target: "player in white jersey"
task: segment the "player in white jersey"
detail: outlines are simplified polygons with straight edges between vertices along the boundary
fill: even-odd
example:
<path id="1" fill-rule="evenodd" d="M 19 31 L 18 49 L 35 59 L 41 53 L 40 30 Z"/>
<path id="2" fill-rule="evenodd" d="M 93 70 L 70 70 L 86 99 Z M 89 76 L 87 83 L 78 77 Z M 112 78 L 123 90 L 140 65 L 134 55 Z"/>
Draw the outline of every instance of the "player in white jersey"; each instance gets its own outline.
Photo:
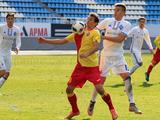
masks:
<path id="1" fill-rule="evenodd" d="M 130 49 L 131 55 L 132 55 L 133 63 L 134 64 L 130 71 L 130 74 L 133 74 L 136 70 L 138 68 L 141 66 L 142 66 L 143 62 L 142 63 L 141 51 L 144 40 L 145 40 L 148 46 L 150 51 L 152 52 L 150 53 L 154 53 L 153 50 L 153 48 L 151 43 L 150 36 L 148 31 L 145 27 L 145 25 L 146 19 L 144 17 L 140 17 L 138 20 L 139 24 L 138 26 L 133 27 L 129 33 L 129 37 L 133 38 L 132 39 L 132 41 Z"/>
<path id="2" fill-rule="evenodd" d="M 112 71 L 119 75 L 120 75 L 123 80 L 125 85 L 125 89 L 129 100 L 129 110 L 130 112 L 134 112 L 138 114 L 139 114 L 143 113 L 136 107 L 133 95 L 132 89 L 131 78 L 130 76 L 128 67 L 123 55 L 123 43 L 127 36 L 128 36 L 128 32 L 131 28 L 131 24 L 123 19 L 123 15 L 124 16 L 126 11 L 126 7 L 125 4 L 121 3 L 117 3 L 115 4 L 114 13 L 114 18 L 107 18 L 101 21 L 97 28 L 101 30 L 107 30 L 105 31 L 105 35 L 103 38 L 103 47 L 104 47 L 101 53 L 100 64 L 101 78 L 103 82 L 103 84 L 105 80 L 108 75 L 109 72 L 112 68 Z M 97 94 L 96 90 L 94 88 L 92 95 L 92 96 L 88 109 L 88 115 L 92 115 Z"/>
<path id="3" fill-rule="evenodd" d="M 21 45 L 20 31 L 19 27 L 18 27 L 14 25 L 12 24 L 14 24 L 14 20 L 15 18 L 13 13 L 8 13 L 6 17 L 6 23 L 8 23 L 1 26 L 0 27 L 0 87 L 2 87 L 2 86 L 9 76 L 10 71 L 11 67 L 11 55 L 12 43 L 13 45 L 14 41 L 16 41 L 16 45 L 15 52 L 17 55 Z"/>

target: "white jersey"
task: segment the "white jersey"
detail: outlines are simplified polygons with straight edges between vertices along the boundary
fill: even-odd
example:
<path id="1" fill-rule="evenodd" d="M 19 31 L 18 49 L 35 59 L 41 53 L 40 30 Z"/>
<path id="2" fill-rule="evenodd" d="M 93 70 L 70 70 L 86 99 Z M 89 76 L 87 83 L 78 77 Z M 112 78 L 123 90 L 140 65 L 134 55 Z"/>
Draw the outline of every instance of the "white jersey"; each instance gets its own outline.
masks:
<path id="1" fill-rule="evenodd" d="M 0 26 L 0 54 L 2 54 L 6 55 L 11 54 L 12 45 L 15 39 L 16 43 L 16 48 L 19 49 L 20 49 L 21 44 L 20 31 L 19 27 L 15 26 L 15 25 L 11 28 L 10 29 L 7 25 L 4 25 Z"/>
<path id="2" fill-rule="evenodd" d="M 142 29 L 138 26 L 135 27 L 133 27 L 129 33 L 129 37 L 133 38 L 132 39 L 131 48 L 130 46 L 130 51 L 133 53 L 139 53 L 137 52 L 141 53 L 141 51 L 143 44 L 144 39 L 149 47 L 149 49 L 153 49 L 150 38 L 148 30 L 145 28 Z"/>
<path id="3" fill-rule="evenodd" d="M 116 37 L 118 34 L 122 33 L 126 35 L 127 38 L 128 34 L 128 33 L 131 28 L 131 24 L 127 21 L 126 21 L 123 19 L 120 21 L 115 20 L 115 18 L 107 18 L 105 19 L 98 24 L 97 28 L 101 30 L 104 30 L 102 29 L 106 30 L 105 35 L 114 36 Z M 118 43 L 106 40 L 103 40 L 103 46 L 102 55 L 107 56 L 123 56 L 123 47 L 124 41 L 120 43 Z"/>

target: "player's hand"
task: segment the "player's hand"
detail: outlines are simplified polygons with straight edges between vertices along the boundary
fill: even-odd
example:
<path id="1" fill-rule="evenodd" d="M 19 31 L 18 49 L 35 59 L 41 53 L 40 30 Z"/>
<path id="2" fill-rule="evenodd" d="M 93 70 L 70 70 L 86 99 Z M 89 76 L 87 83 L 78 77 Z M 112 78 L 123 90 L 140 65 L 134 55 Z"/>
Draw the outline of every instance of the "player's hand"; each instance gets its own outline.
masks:
<path id="1" fill-rule="evenodd" d="M 41 37 L 37 39 L 40 44 L 42 44 L 46 43 L 46 42 L 45 38 Z"/>
<path id="2" fill-rule="evenodd" d="M 14 51 L 17 55 L 19 53 L 19 49 L 16 48 Z"/>
<path id="3" fill-rule="evenodd" d="M 82 53 L 81 55 L 80 53 L 80 58 L 87 58 L 89 56 L 88 53 Z"/>

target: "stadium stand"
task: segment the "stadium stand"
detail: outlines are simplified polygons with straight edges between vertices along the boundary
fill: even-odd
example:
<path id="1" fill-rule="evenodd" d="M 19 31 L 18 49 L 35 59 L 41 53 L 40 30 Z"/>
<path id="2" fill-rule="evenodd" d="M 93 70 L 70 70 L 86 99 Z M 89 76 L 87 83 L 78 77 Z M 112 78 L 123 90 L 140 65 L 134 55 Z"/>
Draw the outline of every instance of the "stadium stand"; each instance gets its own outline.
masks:
<path id="1" fill-rule="evenodd" d="M 53 37 L 57 38 L 66 36 L 67 34 L 71 32 L 71 23 L 75 22 L 75 20 L 84 20 L 87 16 L 89 12 L 97 12 L 102 20 L 103 19 L 108 17 L 112 17 L 114 4 L 118 2 L 124 2 L 127 6 L 127 10 L 125 18 L 126 19 L 131 22 L 133 26 L 137 23 L 137 19 L 141 16 L 147 17 L 147 22 L 150 34 L 152 39 L 157 36 L 160 32 L 159 33 L 160 19 L 160 0 L 0 0 L 0 24 L 5 22 L 5 17 L 8 12 L 14 12 L 16 17 L 16 24 L 21 27 L 21 35 L 24 39 L 22 41 L 22 49 L 25 50 L 45 49 L 49 50 L 53 49 L 73 49 L 72 45 L 69 46 L 69 48 L 67 46 L 63 46 L 59 48 L 59 46 L 47 46 L 42 48 L 36 41 L 35 43 L 35 38 L 39 36 L 48 37 Z M 125 48 L 129 50 L 130 41 L 127 41 Z"/>
<path id="2" fill-rule="evenodd" d="M 117 2 L 123 2 L 127 5 L 127 9 L 126 18 L 128 20 L 132 23 L 136 23 L 136 20 L 140 17 L 138 16 L 143 16 L 147 18 L 149 24 L 151 23 L 156 24 L 160 23 L 160 20 L 158 20 L 160 17 L 160 9 L 159 4 L 160 6 L 160 1 L 154 0 L 22 0 L 2 0 L 4 1 L 0 1 L 0 15 L 1 19 L 0 22 L 3 22 L 6 14 L 8 13 L 6 12 L 12 12 L 16 13 L 17 18 L 17 22 L 25 22 L 29 19 L 30 19 L 34 22 L 48 22 L 48 21 L 52 23 L 65 23 L 72 22 L 72 20 L 79 19 L 83 19 L 87 16 L 89 12 L 97 12 L 99 15 L 101 19 L 108 17 L 111 17 L 113 13 L 113 5 Z M 65 18 L 66 22 L 63 22 Z"/>

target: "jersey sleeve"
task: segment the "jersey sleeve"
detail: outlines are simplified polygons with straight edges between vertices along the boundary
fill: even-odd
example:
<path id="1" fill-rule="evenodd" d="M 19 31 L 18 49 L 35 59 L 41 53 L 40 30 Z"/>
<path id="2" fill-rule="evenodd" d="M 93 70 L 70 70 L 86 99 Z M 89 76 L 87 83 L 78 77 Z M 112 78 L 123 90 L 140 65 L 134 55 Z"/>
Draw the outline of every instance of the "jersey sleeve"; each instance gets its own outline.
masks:
<path id="1" fill-rule="evenodd" d="M 17 31 L 16 42 L 16 48 L 19 50 L 21 46 L 21 42 L 20 29 L 18 27 Z"/>
<path id="2" fill-rule="evenodd" d="M 68 41 L 73 42 L 74 42 L 74 35 L 76 34 L 73 33 L 64 38 L 65 39 Z"/>
<path id="3" fill-rule="evenodd" d="M 93 36 L 93 41 L 96 42 L 100 43 L 101 39 L 101 36 L 99 30 L 95 30 Z"/>
<path id="4" fill-rule="evenodd" d="M 108 19 L 106 19 L 102 20 L 97 26 L 97 29 L 101 30 L 106 29 L 106 27 L 108 23 Z"/>
<path id="5" fill-rule="evenodd" d="M 144 38 L 146 42 L 149 47 L 149 49 L 153 49 L 152 44 L 150 38 L 150 36 L 148 30 L 145 30 Z"/>
<path id="6" fill-rule="evenodd" d="M 131 31 L 131 25 L 128 21 L 126 24 L 127 25 L 125 25 L 123 30 L 122 31 L 123 34 L 127 37 L 129 34 L 130 29 Z"/>

